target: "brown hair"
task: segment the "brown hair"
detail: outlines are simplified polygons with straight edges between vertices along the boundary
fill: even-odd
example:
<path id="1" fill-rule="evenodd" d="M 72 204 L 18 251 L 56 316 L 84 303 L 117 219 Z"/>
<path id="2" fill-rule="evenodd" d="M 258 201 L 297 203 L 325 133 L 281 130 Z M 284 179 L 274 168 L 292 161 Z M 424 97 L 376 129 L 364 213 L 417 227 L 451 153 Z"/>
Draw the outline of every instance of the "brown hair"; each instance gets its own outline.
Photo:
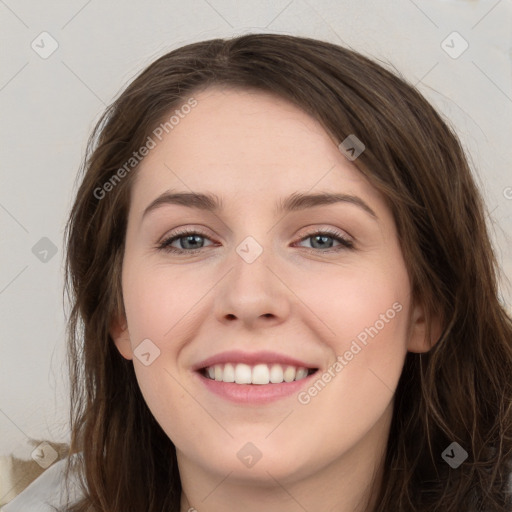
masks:
<path id="1" fill-rule="evenodd" d="M 96 193 L 147 139 L 153 128 L 197 91 L 216 84 L 270 92 L 289 101 L 318 120 L 337 144 L 353 133 L 367 146 L 354 164 L 389 201 L 412 286 L 413 298 L 424 304 L 429 324 L 433 314 L 443 317 L 443 335 L 426 354 L 408 353 L 396 392 L 392 424 L 387 447 L 383 481 L 375 511 L 509 512 L 512 502 L 507 487 L 512 468 L 512 323 L 498 299 L 498 268 L 486 225 L 486 211 L 458 138 L 421 94 L 403 78 L 354 51 L 314 39 L 272 34 L 253 34 L 227 39 L 216 39 L 191 44 L 167 53 L 144 70 L 108 108 L 92 132 L 82 168 L 83 177 L 66 228 L 66 289 L 72 305 L 68 326 L 71 393 L 71 452 L 81 452 L 77 464 L 85 496 L 71 511 L 179 511 L 181 489 L 175 447 L 151 414 L 138 387 L 132 362 L 121 357 L 108 332 L 114 316 L 124 314 L 121 290 L 121 271 L 131 185 L 136 174 L 136 167 L 99 200 Z M 440 456 L 453 441 L 461 445 L 470 456 L 454 470 Z M 75 469 L 69 460 L 67 474 Z"/>

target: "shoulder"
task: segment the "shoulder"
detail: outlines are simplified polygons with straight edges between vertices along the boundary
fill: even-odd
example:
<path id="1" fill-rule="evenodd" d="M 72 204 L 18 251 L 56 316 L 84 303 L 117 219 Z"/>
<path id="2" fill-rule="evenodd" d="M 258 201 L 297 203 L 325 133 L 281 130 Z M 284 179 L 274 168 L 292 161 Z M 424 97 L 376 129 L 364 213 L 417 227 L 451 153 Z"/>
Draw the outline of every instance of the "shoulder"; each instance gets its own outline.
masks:
<path id="1" fill-rule="evenodd" d="M 69 485 L 67 490 L 64 475 L 67 459 L 62 459 L 49 467 L 38 477 L 29 484 L 24 490 L 8 503 L 1 508 L 0 512 L 25 512 L 29 510 L 32 512 L 55 512 L 57 507 L 61 507 L 67 504 L 69 498 L 69 503 L 76 501 L 82 497 L 77 479 L 73 477 L 69 479 Z M 72 454 L 72 458 L 76 457 L 80 454 Z"/>

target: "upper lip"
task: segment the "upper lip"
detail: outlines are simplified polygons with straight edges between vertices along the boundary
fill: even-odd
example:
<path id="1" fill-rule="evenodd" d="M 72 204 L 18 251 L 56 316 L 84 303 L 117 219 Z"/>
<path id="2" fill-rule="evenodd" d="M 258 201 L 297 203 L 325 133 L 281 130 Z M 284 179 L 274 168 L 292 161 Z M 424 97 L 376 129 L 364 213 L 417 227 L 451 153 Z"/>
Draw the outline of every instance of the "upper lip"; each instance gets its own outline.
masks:
<path id="1" fill-rule="evenodd" d="M 228 363 L 242 363 L 250 365 L 263 364 L 277 364 L 307 368 L 317 368 L 317 366 L 311 364 L 289 356 L 270 351 L 246 352 L 234 350 L 220 353 L 206 359 L 194 365 L 192 369 L 197 371 L 207 367 Z"/>

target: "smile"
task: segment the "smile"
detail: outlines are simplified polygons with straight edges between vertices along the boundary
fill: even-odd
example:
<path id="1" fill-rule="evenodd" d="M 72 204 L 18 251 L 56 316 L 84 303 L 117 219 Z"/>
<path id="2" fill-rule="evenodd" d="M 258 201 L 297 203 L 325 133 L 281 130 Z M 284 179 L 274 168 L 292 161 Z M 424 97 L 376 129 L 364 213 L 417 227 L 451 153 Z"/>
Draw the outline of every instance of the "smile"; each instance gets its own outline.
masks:
<path id="1" fill-rule="evenodd" d="M 313 375 L 320 369 L 319 361 L 315 362 L 311 359 L 300 359 L 271 351 L 248 352 L 237 350 L 229 350 L 204 359 L 192 366 L 193 374 L 207 391 L 226 400 L 247 406 L 266 404 L 276 400 L 295 395 L 311 382 Z"/>
<path id="2" fill-rule="evenodd" d="M 257 364 L 252 366 L 244 363 L 227 363 L 225 364 L 218 364 L 204 368 L 200 373 L 208 379 L 226 383 L 235 383 L 241 385 L 259 385 L 287 383 L 304 379 L 317 370 L 308 368 L 277 364 Z"/>

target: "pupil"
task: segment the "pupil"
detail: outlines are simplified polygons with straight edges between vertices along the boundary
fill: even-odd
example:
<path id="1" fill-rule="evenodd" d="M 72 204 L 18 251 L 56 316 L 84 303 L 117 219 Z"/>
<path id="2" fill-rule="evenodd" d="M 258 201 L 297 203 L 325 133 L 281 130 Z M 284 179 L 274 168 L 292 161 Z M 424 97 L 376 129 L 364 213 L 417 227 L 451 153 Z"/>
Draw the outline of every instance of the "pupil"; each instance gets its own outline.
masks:
<path id="1" fill-rule="evenodd" d="M 192 242 L 192 247 L 183 247 L 186 248 L 196 248 L 194 245 L 194 240 L 196 243 L 198 238 L 199 240 L 201 237 L 197 235 L 189 235 L 185 237 L 185 245 L 186 245 L 191 242 Z"/>
<path id="2" fill-rule="evenodd" d="M 320 241 L 321 244 L 326 242 L 327 239 L 331 238 L 330 236 L 318 235 L 317 235 L 313 237 L 314 242 L 313 245 L 314 247 L 315 245 L 317 240 L 321 240 Z"/>

